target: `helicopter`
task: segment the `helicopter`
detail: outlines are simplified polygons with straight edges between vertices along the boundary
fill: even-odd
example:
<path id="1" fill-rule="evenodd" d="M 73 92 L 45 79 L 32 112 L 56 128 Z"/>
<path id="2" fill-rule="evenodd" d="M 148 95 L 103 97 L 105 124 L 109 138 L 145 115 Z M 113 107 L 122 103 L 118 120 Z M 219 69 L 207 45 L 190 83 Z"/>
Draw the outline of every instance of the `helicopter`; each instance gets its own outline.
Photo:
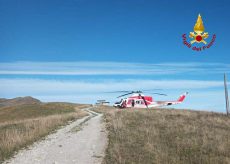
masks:
<path id="1" fill-rule="evenodd" d="M 188 93 L 189 92 L 186 92 L 181 95 L 180 95 L 178 99 L 173 101 L 154 101 L 152 97 L 153 96 L 147 96 L 143 94 L 143 91 L 118 91 L 115 93 L 120 92 L 126 93 L 117 97 L 118 98 L 120 98 L 128 95 L 132 95 L 130 97 L 122 98 L 119 102 L 115 102 L 113 105 L 114 107 L 119 108 L 131 108 L 129 107 L 136 108 L 149 108 L 167 106 L 179 104 L 183 102 L 185 98 Z M 167 96 L 166 94 L 158 93 L 151 93 L 154 94 L 163 96 Z"/>

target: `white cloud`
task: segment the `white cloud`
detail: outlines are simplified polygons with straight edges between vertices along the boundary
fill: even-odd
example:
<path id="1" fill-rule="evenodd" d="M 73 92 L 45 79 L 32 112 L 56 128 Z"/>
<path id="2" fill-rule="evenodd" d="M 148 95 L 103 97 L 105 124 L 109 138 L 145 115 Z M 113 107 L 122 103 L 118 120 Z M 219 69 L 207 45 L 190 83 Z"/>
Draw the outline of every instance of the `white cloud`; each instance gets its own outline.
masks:
<path id="1" fill-rule="evenodd" d="M 127 90 L 135 90 L 154 89 L 159 88 L 164 89 L 159 92 L 168 93 L 168 97 L 162 97 L 154 95 L 157 100 L 176 100 L 182 92 L 189 91 L 188 97 L 184 103 L 174 107 L 181 108 L 185 108 L 205 110 L 214 110 L 224 112 L 224 100 L 223 81 L 213 81 L 191 80 L 138 80 L 132 79 L 119 81 L 115 80 L 96 81 L 78 80 L 52 80 L 30 79 L 0 79 L 0 83 L 1 89 L 0 97 L 4 97 L 11 98 L 19 96 L 26 96 L 30 95 L 40 99 L 43 101 L 64 101 L 82 103 L 94 103 L 98 99 L 105 99 L 112 102 L 117 101 L 116 97 L 120 94 L 113 94 L 103 93 L 108 91 Z"/>
<path id="2" fill-rule="evenodd" d="M 230 72 L 230 64 L 218 63 L 190 63 L 192 62 L 184 63 L 166 63 L 146 64 L 142 63 L 108 62 L 15 62 L 7 63 L 0 63 L 0 74 L 3 75 L 11 74 L 20 75 L 139 75 L 137 74 L 144 75 L 155 75 L 176 74 L 191 73 L 207 74 L 222 73 L 226 72 L 226 73 Z"/>
<path id="3" fill-rule="evenodd" d="M 213 81 L 191 80 L 137 80 L 133 79 L 127 80 L 105 80 L 101 81 L 83 80 L 53 80 L 31 79 L 0 79 L 1 91 L 7 93 L 7 92 L 16 93 L 21 93 L 25 92 L 34 93 L 47 93 L 51 94 L 60 93 L 82 93 L 89 92 L 87 93 L 103 92 L 121 90 L 135 90 L 158 89 L 178 89 L 182 90 L 197 89 L 203 89 L 219 87 L 223 86 L 223 81 Z"/>
<path id="4" fill-rule="evenodd" d="M 116 94 L 109 94 L 103 92 L 122 90 L 136 90 L 159 89 L 163 89 L 163 92 L 169 94 L 167 100 L 175 100 L 181 92 L 189 91 L 190 93 L 186 102 L 176 107 L 182 108 L 203 109 L 213 109 L 224 112 L 223 81 L 209 80 L 184 80 L 164 79 L 160 80 L 138 79 L 135 76 L 142 75 L 182 75 L 182 77 L 197 77 L 189 75 L 202 75 L 210 74 L 206 77 L 215 77 L 215 74 L 230 73 L 230 64 L 218 63 L 162 63 L 152 64 L 136 63 L 114 62 L 10 62 L 6 63 L 0 63 L 0 75 L 3 75 L 0 79 L 0 97 L 10 98 L 20 96 L 33 96 L 45 101 L 68 101 L 82 103 L 93 103 L 98 99 L 106 99 L 110 101 L 115 101 Z M 57 76 L 52 77 L 53 80 L 41 78 L 42 79 L 14 78 L 2 78 L 6 75 L 17 75 L 14 77 L 21 77 L 19 75 L 134 75 L 132 80 L 124 76 L 118 79 L 111 79 L 95 76 L 89 76 L 91 80 L 83 78 L 79 80 L 68 80 L 68 78 L 64 80 L 54 80 Z M 156 96 L 157 99 L 165 100 L 165 97 Z M 162 76 L 166 78 L 170 76 Z"/>

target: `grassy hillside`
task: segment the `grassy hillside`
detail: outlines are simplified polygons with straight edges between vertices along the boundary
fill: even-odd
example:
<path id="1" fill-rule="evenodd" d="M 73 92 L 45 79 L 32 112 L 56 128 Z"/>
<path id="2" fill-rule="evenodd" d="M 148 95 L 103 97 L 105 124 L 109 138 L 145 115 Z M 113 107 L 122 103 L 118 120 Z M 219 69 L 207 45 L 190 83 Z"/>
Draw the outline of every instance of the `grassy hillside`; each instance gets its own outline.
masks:
<path id="1" fill-rule="evenodd" d="M 79 105 L 67 103 L 36 103 L 35 104 L 33 100 L 32 103 L 25 103 L 19 102 L 23 105 L 17 105 L 17 103 L 13 103 L 9 106 L 0 107 L 0 164 L 4 160 L 12 156 L 14 152 L 24 147 L 45 136 L 60 126 L 65 124 L 69 121 L 76 120 L 74 119 L 81 118 L 87 114 L 79 109 L 89 106 L 87 105 Z"/>
<path id="2" fill-rule="evenodd" d="M 11 99 L 0 98 L 0 107 L 8 107 L 18 105 L 33 104 L 37 104 L 41 103 L 41 101 L 32 97 L 28 96 L 26 97 L 19 97 Z"/>
<path id="3" fill-rule="evenodd" d="M 73 105 L 66 104 L 50 103 L 42 104 L 42 103 L 40 104 L 32 104 L 15 106 L 7 107 L 1 107 L 0 110 L 0 123 L 4 122 L 9 121 L 21 120 L 31 118 L 35 118 L 39 117 L 52 115 L 57 114 L 63 114 L 71 112 L 75 112 L 75 109 Z"/>
<path id="4" fill-rule="evenodd" d="M 145 110 L 143 109 L 139 110 L 135 109 L 117 110 L 106 107 L 100 107 L 95 110 L 105 113 L 105 120 L 107 123 L 107 128 L 109 132 L 109 142 L 104 163 L 146 163 L 144 164 L 153 163 L 171 163 L 169 164 L 192 163 L 196 164 L 203 163 L 211 163 L 215 164 L 220 163 L 230 163 L 230 118 L 224 115 L 215 113 L 190 111 L 184 110 L 175 110 L 163 109 Z"/>

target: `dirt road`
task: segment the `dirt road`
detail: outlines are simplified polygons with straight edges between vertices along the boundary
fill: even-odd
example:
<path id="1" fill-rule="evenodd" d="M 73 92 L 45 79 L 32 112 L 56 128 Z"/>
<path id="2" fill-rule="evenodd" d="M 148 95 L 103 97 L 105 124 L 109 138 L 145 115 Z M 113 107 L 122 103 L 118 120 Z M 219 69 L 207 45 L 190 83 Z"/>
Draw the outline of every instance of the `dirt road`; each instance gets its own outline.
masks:
<path id="1" fill-rule="evenodd" d="M 84 109 L 91 115 L 81 119 L 80 119 L 60 129 L 55 133 L 49 135 L 46 139 L 36 143 L 24 150 L 19 151 L 14 157 L 4 163 L 19 164 L 93 164 L 102 162 L 107 142 L 107 136 L 104 125 L 102 121 L 102 115 L 91 111 L 87 109 Z"/>

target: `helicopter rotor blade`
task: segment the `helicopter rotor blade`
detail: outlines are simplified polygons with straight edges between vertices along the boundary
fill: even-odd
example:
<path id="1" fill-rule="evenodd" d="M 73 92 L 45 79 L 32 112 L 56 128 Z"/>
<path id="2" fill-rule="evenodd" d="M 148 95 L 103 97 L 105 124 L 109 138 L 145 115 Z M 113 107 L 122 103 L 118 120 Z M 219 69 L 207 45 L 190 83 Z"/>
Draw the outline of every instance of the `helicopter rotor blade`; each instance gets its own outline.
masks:
<path id="1" fill-rule="evenodd" d="M 132 92 L 128 93 L 121 95 L 116 98 L 118 98 L 128 95 L 135 93 L 136 92 Z"/>
<path id="2" fill-rule="evenodd" d="M 160 91 L 164 89 L 148 89 L 146 90 L 141 90 L 144 92 L 148 92 L 151 91 L 149 92 L 154 91 Z"/>
<path id="3" fill-rule="evenodd" d="M 159 93 L 150 93 L 153 94 L 164 96 L 167 96 L 167 94 Z"/>
<path id="4" fill-rule="evenodd" d="M 102 92 L 105 93 L 126 93 L 131 91 L 110 91 L 112 92 L 108 91 L 110 92 Z"/>

